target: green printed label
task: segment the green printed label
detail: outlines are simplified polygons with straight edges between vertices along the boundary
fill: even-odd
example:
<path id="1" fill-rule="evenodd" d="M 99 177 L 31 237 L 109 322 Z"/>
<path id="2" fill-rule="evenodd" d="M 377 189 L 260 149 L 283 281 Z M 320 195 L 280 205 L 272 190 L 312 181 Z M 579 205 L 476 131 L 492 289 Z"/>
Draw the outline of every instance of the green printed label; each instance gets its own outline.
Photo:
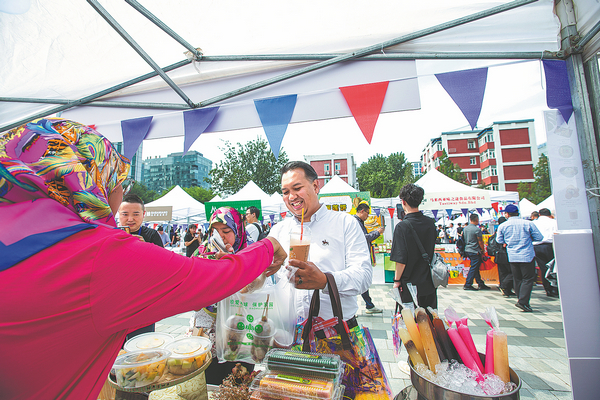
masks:
<path id="1" fill-rule="evenodd" d="M 300 377 L 295 376 L 283 375 L 279 374 L 278 373 L 277 378 L 282 380 L 309 385 L 313 382 L 311 380 Z"/>
<path id="2" fill-rule="evenodd" d="M 318 359 L 321 357 L 317 355 L 305 354 L 293 352 L 287 352 L 283 354 L 286 356 L 290 356 L 302 358 Z"/>

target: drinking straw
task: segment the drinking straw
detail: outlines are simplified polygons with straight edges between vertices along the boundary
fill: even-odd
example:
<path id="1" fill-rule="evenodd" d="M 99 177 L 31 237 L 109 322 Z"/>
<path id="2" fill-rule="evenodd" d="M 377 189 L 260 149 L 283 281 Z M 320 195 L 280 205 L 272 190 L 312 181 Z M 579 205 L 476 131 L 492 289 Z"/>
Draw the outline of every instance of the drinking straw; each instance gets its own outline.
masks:
<path id="1" fill-rule="evenodd" d="M 302 241 L 303 235 L 303 229 L 304 213 L 304 208 L 302 208 L 301 217 L 301 228 L 300 241 Z"/>

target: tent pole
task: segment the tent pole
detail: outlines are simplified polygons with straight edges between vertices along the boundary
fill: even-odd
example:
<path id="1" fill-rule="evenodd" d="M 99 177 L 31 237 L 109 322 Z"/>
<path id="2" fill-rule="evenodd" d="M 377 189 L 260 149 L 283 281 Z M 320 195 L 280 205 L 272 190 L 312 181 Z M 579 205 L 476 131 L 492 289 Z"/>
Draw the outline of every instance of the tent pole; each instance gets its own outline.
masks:
<path id="1" fill-rule="evenodd" d="M 107 101 L 93 101 L 86 104 L 86 106 L 97 107 L 107 107 L 130 108 L 164 109 L 181 110 L 188 110 L 189 106 L 183 104 L 167 103 L 136 102 Z M 26 98 L 0 97 L 0 102 L 11 102 L 32 103 L 55 104 L 73 104 L 74 100 L 51 99 L 31 98 Z"/>
<path id="2" fill-rule="evenodd" d="M 151 66 L 172 89 L 192 108 L 196 108 L 194 104 L 182 90 L 171 79 L 141 47 L 125 30 L 98 2 L 97 0 L 86 0 L 106 21 L 138 54 L 143 59 Z"/>
<path id="3" fill-rule="evenodd" d="M 95 99 L 106 95 L 151 78 L 157 76 L 158 72 L 151 72 L 141 76 L 103 90 L 77 100 L 73 101 L 68 104 L 63 105 L 44 111 L 35 114 L 19 120 L 13 123 L 0 127 L 0 132 L 3 132 L 19 126 L 30 121 L 50 115 L 71 108 L 87 103 Z M 191 63 L 191 60 L 183 60 L 163 68 L 164 71 L 170 71 L 181 67 Z"/>
<path id="4" fill-rule="evenodd" d="M 368 47 L 308 66 L 303 68 L 261 81 L 221 95 L 208 99 L 197 104 L 196 107 L 203 107 L 233 97 L 285 80 L 310 72 L 338 63 L 354 59 L 373 53 L 382 51 L 382 49 L 439 32 L 509 10 L 538 1 L 539 0 L 518 0 L 489 9 L 484 11 L 476 13 L 428 28 Z M 88 0 L 88 2 L 93 1 L 97 0 Z"/>
<path id="5" fill-rule="evenodd" d="M 355 61 L 389 60 L 444 59 L 511 59 L 522 60 L 531 59 L 535 60 L 546 59 L 562 59 L 558 52 L 542 51 L 544 52 L 444 52 L 422 53 L 402 53 L 370 54 L 354 60 Z M 211 56 L 203 56 L 202 61 L 210 61 L 214 62 L 225 61 L 302 61 L 327 60 L 344 55 L 340 53 L 324 53 L 320 54 L 276 54 L 254 55 L 233 55 Z"/>
<path id="6" fill-rule="evenodd" d="M 195 48 L 180 36 L 162 21 L 154 15 L 148 10 L 135 0 L 125 0 L 127 3 L 147 18 L 167 34 L 191 52 L 194 56 L 194 60 L 199 60 L 202 58 L 202 54 L 199 50 Z"/>

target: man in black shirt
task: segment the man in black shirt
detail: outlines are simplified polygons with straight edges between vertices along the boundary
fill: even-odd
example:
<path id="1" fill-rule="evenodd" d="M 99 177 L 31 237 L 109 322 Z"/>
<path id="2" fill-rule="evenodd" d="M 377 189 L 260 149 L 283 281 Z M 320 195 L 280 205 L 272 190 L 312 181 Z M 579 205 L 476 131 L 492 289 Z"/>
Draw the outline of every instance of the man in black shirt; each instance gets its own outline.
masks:
<path id="1" fill-rule="evenodd" d="M 139 196 L 132 194 L 128 194 L 123 199 L 119 209 L 119 224 L 122 226 L 128 226 L 131 234 L 142 236 L 145 242 L 153 243 L 164 248 L 162 240 L 158 232 L 155 230 L 142 225 L 145 214 L 144 204 Z"/>
<path id="2" fill-rule="evenodd" d="M 184 243 L 186 247 L 186 256 L 191 258 L 195 251 L 199 246 L 201 240 L 197 231 L 197 225 L 191 224 L 188 228 L 184 237 Z"/>
<path id="3" fill-rule="evenodd" d="M 424 191 L 421 187 L 413 184 L 407 184 L 401 190 L 399 196 L 406 214 L 405 219 L 397 224 L 394 231 L 390 260 L 396 262 L 396 268 L 393 288 L 401 287 L 401 297 L 403 302 L 413 302 L 406 284 L 411 283 L 417 287 L 417 300 L 420 306 L 425 308 L 428 306 L 437 309 L 437 294 L 431 276 L 430 267 L 423 258 L 407 221 L 409 221 L 430 258 L 433 258 L 437 233 L 434 220 L 423 215 L 418 208 L 423 199 Z"/>
<path id="4" fill-rule="evenodd" d="M 128 226 L 131 234 L 141 236 L 144 240 L 146 242 L 152 243 L 163 248 L 163 242 L 158 232 L 155 230 L 142 225 L 145 214 L 144 204 L 139 196 L 132 194 L 127 194 L 123 199 L 119 209 L 119 225 L 124 226 Z M 127 335 L 126 340 L 128 340 L 136 336 L 141 334 L 155 331 L 155 324 L 151 324 L 151 325 L 137 329 Z"/>

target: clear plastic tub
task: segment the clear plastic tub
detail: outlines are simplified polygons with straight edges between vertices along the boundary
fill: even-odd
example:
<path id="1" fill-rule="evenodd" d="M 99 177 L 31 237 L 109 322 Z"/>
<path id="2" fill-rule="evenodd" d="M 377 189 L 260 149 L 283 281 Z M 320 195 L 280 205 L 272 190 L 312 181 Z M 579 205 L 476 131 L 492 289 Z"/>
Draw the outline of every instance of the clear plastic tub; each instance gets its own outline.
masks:
<path id="1" fill-rule="evenodd" d="M 344 370 L 344 363 L 338 355 L 292 351 L 292 350 L 274 348 L 268 352 L 263 361 L 269 371 L 276 373 L 295 375 L 300 375 L 313 378 L 330 380 L 335 384 L 340 384 Z"/>
<path id="2" fill-rule="evenodd" d="M 130 339 L 125 343 L 124 348 L 128 352 L 140 350 L 145 350 L 161 348 L 166 348 L 167 345 L 175 340 L 174 337 L 169 334 L 158 332 L 149 332 L 134 337 Z"/>
<path id="3" fill-rule="evenodd" d="M 294 375 L 278 374 L 268 371 L 263 371 L 258 375 L 250 386 L 251 396 L 251 400 L 269 400 L 273 399 L 298 400 L 336 400 L 341 399 L 344 392 L 344 385 L 335 384 L 330 380 Z"/>
<path id="4" fill-rule="evenodd" d="M 167 345 L 166 349 L 170 351 L 171 355 L 167 361 L 167 366 L 170 373 L 178 375 L 186 375 L 203 366 L 207 354 L 213 345 L 209 339 L 202 337 L 195 336 L 177 340 Z"/>
<path id="5" fill-rule="evenodd" d="M 115 373 L 115 382 L 120 386 L 124 388 L 134 388 L 146 386 L 158 381 L 164 374 L 167 360 L 171 353 L 170 351 L 163 349 L 153 349 L 151 350 L 141 350 L 129 352 L 118 356 L 113 366 Z"/>

